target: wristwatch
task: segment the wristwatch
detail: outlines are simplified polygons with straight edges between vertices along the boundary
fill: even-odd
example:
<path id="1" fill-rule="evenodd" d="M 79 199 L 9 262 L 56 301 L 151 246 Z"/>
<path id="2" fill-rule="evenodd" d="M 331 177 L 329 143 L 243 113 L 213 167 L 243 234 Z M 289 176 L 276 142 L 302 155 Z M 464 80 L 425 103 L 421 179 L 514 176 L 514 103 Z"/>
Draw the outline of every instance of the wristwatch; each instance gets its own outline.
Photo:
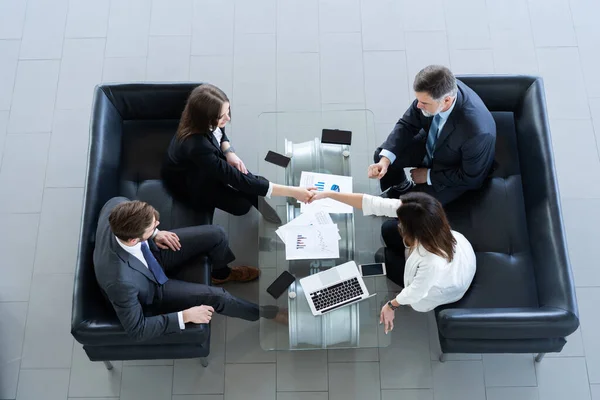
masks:
<path id="1" fill-rule="evenodd" d="M 398 308 L 400 308 L 395 306 L 391 303 L 391 300 L 387 302 L 387 305 L 394 311 Z"/>
<path id="2" fill-rule="evenodd" d="M 226 154 L 231 152 L 235 153 L 235 148 L 234 150 L 233 146 L 231 146 L 222 152 L 224 153 L 222 154 Z"/>

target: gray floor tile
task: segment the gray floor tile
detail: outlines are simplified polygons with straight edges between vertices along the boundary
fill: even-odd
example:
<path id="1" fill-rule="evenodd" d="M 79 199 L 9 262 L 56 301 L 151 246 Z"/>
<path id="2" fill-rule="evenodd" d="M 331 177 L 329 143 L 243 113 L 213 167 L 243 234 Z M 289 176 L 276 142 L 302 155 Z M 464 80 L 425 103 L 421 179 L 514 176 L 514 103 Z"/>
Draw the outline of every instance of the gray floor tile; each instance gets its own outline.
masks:
<path id="1" fill-rule="evenodd" d="M 174 360 L 164 359 L 166 360 L 160 359 L 158 360 L 133 360 L 123 361 L 123 365 L 126 366 L 170 366 L 174 365 Z"/>
<path id="2" fill-rule="evenodd" d="M 0 39 L 21 39 L 26 11 L 26 0 L 8 0 L 6 1 L 0 2 Z"/>
<path id="3" fill-rule="evenodd" d="M 433 384 L 429 348 L 428 323 L 426 314 L 414 312 L 407 307 L 397 310 L 395 318 L 395 327 L 392 333 L 392 344 L 388 347 L 379 349 L 379 356 L 381 368 L 381 389 L 431 388 Z"/>
<path id="4" fill-rule="evenodd" d="M 600 288 L 579 288 L 577 291 L 578 304 L 580 313 L 582 337 L 586 355 L 585 359 L 590 383 L 595 384 L 600 384 L 600 344 L 597 339 L 600 334 L 600 321 L 596 318 L 597 306 L 600 301 Z M 564 368 L 569 367 L 572 365 L 558 364 Z M 538 370 L 538 382 L 541 382 L 539 376 Z"/>
<path id="5" fill-rule="evenodd" d="M 328 350 L 328 362 L 332 363 L 337 362 L 379 362 L 379 352 L 378 348 L 361 348 L 359 349 L 332 349 Z"/>
<path id="6" fill-rule="evenodd" d="M 225 396 L 221 395 L 173 395 L 172 400 L 223 400 Z"/>
<path id="7" fill-rule="evenodd" d="M 119 58 L 104 58 L 103 76 L 102 81 L 105 82 L 136 82 L 145 81 L 146 75 L 147 57 L 121 57 Z"/>
<path id="8" fill-rule="evenodd" d="M 49 143 L 49 134 L 30 134 L 24 135 L 8 134 L 6 138 L 4 153 L 0 175 L 0 208 L 5 212 L 40 212 L 42 201 L 44 179 Z M 21 184 L 27 181 L 27 185 Z"/>
<path id="9" fill-rule="evenodd" d="M 33 277 L 30 302 L 25 333 L 21 368 L 70 368 L 72 359 L 73 339 L 70 333 L 71 307 L 73 284 L 73 274 L 40 274 Z"/>
<path id="10" fill-rule="evenodd" d="M 191 38 L 188 36 L 151 36 L 149 39 L 149 44 L 147 68 L 146 76 L 148 81 L 187 81 L 189 77 L 190 53 L 190 42 Z"/>
<path id="11" fill-rule="evenodd" d="M 430 357 L 431 361 L 438 361 L 441 354 L 441 348 L 439 340 L 437 325 L 435 318 L 434 312 L 427 313 L 429 333 L 430 353 Z M 451 353 L 446 354 L 446 361 L 458 361 L 481 360 L 483 355 L 479 354 Z"/>
<path id="12" fill-rule="evenodd" d="M 594 130 L 596 136 L 597 146 L 600 154 L 600 98 L 590 98 L 589 101 L 590 112 L 591 112 Z"/>
<path id="13" fill-rule="evenodd" d="M 567 342 L 560 353 L 550 353 L 546 354 L 546 357 L 581 357 L 585 356 L 585 353 L 583 344 L 583 340 L 580 327 L 576 331 L 566 338 Z"/>
<path id="14" fill-rule="evenodd" d="M 277 392 L 277 400 L 329 400 L 328 392 Z"/>
<path id="15" fill-rule="evenodd" d="M 512 29 L 491 29 L 492 48 L 494 61 L 495 72 L 506 74 L 538 74 L 538 64 L 532 34 L 529 25 L 525 25 Z"/>
<path id="16" fill-rule="evenodd" d="M 0 398 L 5 399 L 12 399 L 16 396 L 19 371 L 27 311 L 27 302 L 0 302 L 0 320 L 4 321 L 0 326 Z"/>
<path id="17" fill-rule="evenodd" d="M 577 120 L 562 119 L 549 121 L 552 131 L 552 140 L 561 198 L 600 198 L 600 187 L 596 185 L 581 185 L 581 182 L 592 182 L 600 180 L 600 164 L 593 129 L 590 120 Z M 571 179 L 576 175 L 579 179 Z M 578 157 L 573 157 L 574 153 Z"/>
<path id="18" fill-rule="evenodd" d="M 116 397 L 92 397 L 94 398 L 86 397 L 79 397 L 77 398 L 73 397 L 69 397 L 68 400 L 118 400 L 118 398 Z"/>
<path id="19" fill-rule="evenodd" d="M 70 38 L 80 38 L 107 37 L 107 32 L 108 20 L 110 8 L 110 0 L 91 1 L 89 0 L 69 0 L 69 5 L 65 37 Z"/>
<path id="20" fill-rule="evenodd" d="M 448 35 L 449 47 L 451 50 L 464 49 L 485 49 L 490 47 L 490 34 L 488 25 L 486 4 L 485 0 L 472 0 L 459 2 L 446 0 L 444 2 L 444 9 L 446 21 L 446 27 Z"/>
<path id="21" fill-rule="evenodd" d="M 234 0 L 194 0 L 193 19 L 192 55 L 233 55 L 234 10 Z M 219 40 L 211 40 L 212 35 L 218 31 L 219 33 Z"/>
<path id="22" fill-rule="evenodd" d="M 494 74 L 494 62 L 493 51 L 489 49 L 467 49 L 465 50 L 451 50 L 450 53 L 451 69 L 454 74 Z"/>
<path id="23" fill-rule="evenodd" d="M 0 40 L 0 110 L 9 110 L 11 104 L 15 81 L 18 62 L 20 44 L 20 40 Z"/>
<path id="24" fill-rule="evenodd" d="M 320 350 L 318 351 L 301 351 L 297 352 L 285 351 L 277 352 L 277 391 L 281 392 L 286 391 L 328 391 L 327 358 L 327 350 Z"/>
<path id="25" fill-rule="evenodd" d="M 345 400 L 380 399 L 379 363 L 331 363 L 329 366 L 329 400 Z"/>
<path id="26" fill-rule="evenodd" d="M 445 363 L 435 362 L 431 362 L 432 366 L 435 396 L 435 400 L 462 400 L 466 399 L 473 400 L 486 400 L 486 397 L 483 372 L 483 366 L 481 361 L 446 361 Z"/>
<path id="27" fill-rule="evenodd" d="M 103 58 L 106 39 L 65 39 L 56 103 L 56 109 L 83 109 L 87 110 L 91 107 L 93 98 L 93 89 L 101 80 L 102 74 Z"/>
<path id="28" fill-rule="evenodd" d="M 286 0 L 278 2 L 277 7 L 277 48 L 278 54 L 284 53 L 305 52 L 319 52 L 319 0 Z"/>
<path id="29" fill-rule="evenodd" d="M 600 97 L 600 79 L 594 71 L 600 60 L 597 50 L 600 46 L 600 29 L 594 26 L 595 27 L 581 27 L 576 29 L 580 57 L 588 96 L 593 97 Z"/>
<path id="30" fill-rule="evenodd" d="M 207 82 L 219 87 L 228 95 L 232 95 L 233 91 L 233 56 L 191 56 L 190 75 L 190 81 L 199 82 Z"/>
<path id="31" fill-rule="evenodd" d="M 225 381 L 225 400 L 275 400 L 276 396 L 276 364 L 226 364 Z"/>
<path id="32" fill-rule="evenodd" d="M 0 252 L 3 256 L 2 264 L 0 262 L 0 276 L 4 277 L 0 281 L 0 302 L 7 301 L 28 301 L 29 299 L 35 252 L 33 250 L 37 236 L 39 221 L 39 214 L 0 214 Z"/>
<path id="33" fill-rule="evenodd" d="M 171 400 L 172 396 L 171 392 L 172 388 L 173 366 L 130 366 L 128 367 L 123 367 L 121 394 L 120 400 L 136 400 L 140 399 L 151 400 Z"/>
<path id="34" fill-rule="evenodd" d="M 54 117 L 53 128 L 50 140 L 50 147 L 48 157 L 48 163 L 46 171 L 45 184 L 46 187 L 85 187 L 90 125 L 90 117 L 88 111 L 78 110 L 56 110 Z"/>
<path id="35" fill-rule="evenodd" d="M 318 53 L 298 53 L 288 54 L 284 53 L 278 55 L 277 64 L 277 107 L 279 111 L 302 110 L 319 110 L 321 105 L 319 57 Z"/>
<path id="36" fill-rule="evenodd" d="M 600 206 L 600 199 L 564 199 L 562 203 L 564 221 L 571 264 L 575 281 L 576 287 L 595 286 L 600 286 L 600 271 L 590 262 L 596 242 L 594 239 L 595 235 L 592 228 L 596 223 L 600 222 L 600 210 L 596 207 Z M 586 224 L 580 223 L 585 220 Z"/>
<path id="37" fill-rule="evenodd" d="M 364 68 L 366 103 L 366 108 L 374 112 L 376 123 L 396 122 L 399 117 L 410 104 L 411 98 L 407 89 L 409 84 L 407 78 L 407 74 L 406 53 L 402 51 L 384 51 L 380 52 L 364 52 Z"/>
<path id="38" fill-rule="evenodd" d="M 483 354 L 483 363 L 485 374 L 485 385 L 488 387 L 500 387 L 507 386 L 511 387 L 524 386 L 537 386 L 533 356 L 529 354 Z"/>
<path id="39" fill-rule="evenodd" d="M 361 32 L 361 19 L 360 0 L 319 0 L 319 29 L 320 33 L 344 33 Z"/>
<path id="40" fill-rule="evenodd" d="M 538 400 L 538 388 L 534 387 L 501 387 L 489 388 L 489 386 L 486 390 L 487 400 L 504 400 L 508 399 L 515 400 Z"/>
<path id="41" fill-rule="evenodd" d="M 592 400 L 596 400 L 600 399 L 600 385 L 590 385 L 591 394 L 591 398 Z"/>
<path id="42" fill-rule="evenodd" d="M 69 369 L 25 369 L 20 372 L 18 389 L 16 398 L 19 400 L 37 400 L 41 399 L 48 400 L 64 400 L 67 396 L 69 381 Z"/>
<path id="43" fill-rule="evenodd" d="M 539 400 L 548 400 L 571 399 L 586 400 L 591 399 L 586 368 L 586 363 L 584 358 L 549 358 L 540 363 L 535 363 L 538 381 Z"/>
<path id="44" fill-rule="evenodd" d="M 18 65 L 17 73 L 11 108 L 11 114 L 8 129 L 8 133 L 49 132 L 52 126 L 52 120 L 59 74 L 60 61 L 21 61 Z M 33 114 L 36 118 L 30 118 Z"/>
<path id="45" fill-rule="evenodd" d="M 235 0 L 235 31 L 236 35 L 251 34 L 255 34 L 259 33 L 266 34 L 276 34 L 276 16 L 277 0 L 255 0 L 251 1 Z"/>
<path id="46" fill-rule="evenodd" d="M 276 62 L 276 38 L 274 34 L 254 34 L 241 37 L 236 39 L 235 48 L 233 82 L 233 98 L 237 107 L 239 105 L 276 105 L 276 73 L 277 69 Z"/>
<path id="47" fill-rule="evenodd" d="M 488 12 L 487 16 L 489 25 L 491 31 L 511 30 L 524 27 L 530 28 L 530 23 L 529 10 L 527 2 L 520 0 L 505 0 L 501 1 L 492 1 L 486 2 Z"/>
<path id="48" fill-rule="evenodd" d="M 559 46 L 576 46 L 577 42 L 570 11 L 569 0 L 528 0 L 530 12 L 531 23 L 533 31 L 535 43 L 537 47 Z"/>
<path id="49" fill-rule="evenodd" d="M 77 260 L 77 246 L 80 229 L 84 188 L 45 188 L 38 236 L 38 242 L 34 267 L 34 273 L 74 273 Z"/>
<path id="50" fill-rule="evenodd" d="M 405 389 L 401 390 L 381 390 L 381 399 L 384 400 L 433 400 L 434 396 L 433 390 L 429 389 Z"/>
<path id="51" fill-rule="evenodd" d="M 412 85 L 415 75 L 424 67 L 431 64 L 437 64 L 450 66 L 449 53 L 447 43 L 447 37 L 445 31 L 426 31 L 424 32 L 406 32 L 406 43 L 409 89 L 412 90 Z M 423 43 L 427 43 L 429 46 L 423 46 Z"/>
<path id="52" fill-rule="evenodd" d="M 105 57 L 146 57 L 148 53 L 148 37 L 151 14 L 151 2 L 146 0 L 122 0 L 111 2 L 108 26 L 107 39 Z"/>
<path id="53" fill-rule="evenodd" d="M 227 333 L 226 356 L 227 363 L 271 363 L 276 361 L 276 354 L 271 351 L 265 351 L 260 347 L 259 322 L 250 322 L 239 319 L 232 318 L 228 318 L 227 323 Z"/>
<path id="54" fill-rule="evenodd" d="M 193 4 L 192 0 L 152 0 L 152 8 L 150 30 L 150 35 L 161 36 L 167 35 L 182 36 L 192 34 L 192 18 Z"/>
<path id="55" fill-rule="evenodd" d="M 388 50 L 405 50 L 405 45 L 403 25 L 403 13 L 402 2 L 391 0 L 361 0 L 362 37 L 363 39 L 363 51 Z"/>
<path id="56" fill-rule="evenodd" d="M 114 397 L 119 396 L 121 389 L 121 382 L 123 367 L 123 361 L 112 361 L 113 369 L 109 371 L 102 362 L 94 362 L 90 361 L 82 347 L 79 343 L 75 343 L 73 350 L 73 355 L 71 375 L 69 389 L 69 396 L 74 397 Z"/>
<path id="57" fill-rule="evenodd" d="M 4 147 L 8 125 L 9 117 L 9 111 L 0 111 L 0 166 L 1 164 L 2 158 L 4 151 Z"/>
<path id="58" fill-rule="evenodd" d="M 364 80 L 363 71 L 361 36 L 356 33 L 332 33 L 330 34 L 322 34 L 320 39 L 321 51 L 321 101 L 324 103 L 364 103 L 364 86 L 355 84 Z"/>
<path id="59" fill-rule="evenodd" d="M 20 59 L 58 59 L 62 56 L 63 38 L 67 18 L 68 4 L 68 0 L 29 0 L 28 2 L 22 39 L 20 54 Z"/>
<path id="60" fill-rule="evenodd" d="M 570 8 L 574 25 L 576 27 L 589 27 L 594 26 L 598 27 L 597 20 L 595 16 L 600 9 L 600 5 L 597 1 L 593 0 L 570 0 Z"/>
<path id="61" fill-rule="evenodd" d="M 404 7 L 403 14 L 404 19 L 403 22 L 405 31 L 444 31 L 446 27 L 444 12 L 443 0 L 434 0 L 427 2 L 419 2 L 409 1 L 403 2 Z M 430 43 L 426 39 L 421 43 Z"/>

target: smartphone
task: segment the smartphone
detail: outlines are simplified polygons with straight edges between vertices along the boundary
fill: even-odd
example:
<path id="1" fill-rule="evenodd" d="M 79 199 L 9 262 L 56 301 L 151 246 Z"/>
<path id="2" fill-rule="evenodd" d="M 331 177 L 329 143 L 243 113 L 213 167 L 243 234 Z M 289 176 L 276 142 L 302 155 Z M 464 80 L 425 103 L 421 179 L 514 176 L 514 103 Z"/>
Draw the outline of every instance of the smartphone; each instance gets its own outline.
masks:
<path id="1" fill-rule="evenodd" d="M 359 268 L 363 277 L 373 276 L 386 275 L 386 270 L 385 263 L 373 263 L 371 264 L 363 264 L 359 265 Z"/>
<path id="2" fill-rule="evenodd" d="M 269 150 L 265 158 L 265 161 L 269 162 L 282 167 L 286 168 L 291 160 L 291 158 L 278 153 Z"/>
<path id="3" fill-rule="evenodd" d="M 321 143 L 339 144 L 346 145 L 351 145 L 352 133 L 351 131 L 342 130 L 334 129 L 323 129 L 322 134 Z"/>
<path id="4" fill-rule="evenodd" d="M 276 299 L 280 297 L 288 288 L 295 280 L 295 277 L 287 271 L 285 271 L 279 275 L 271 285 L 267 288 L 267 292 Z"/>

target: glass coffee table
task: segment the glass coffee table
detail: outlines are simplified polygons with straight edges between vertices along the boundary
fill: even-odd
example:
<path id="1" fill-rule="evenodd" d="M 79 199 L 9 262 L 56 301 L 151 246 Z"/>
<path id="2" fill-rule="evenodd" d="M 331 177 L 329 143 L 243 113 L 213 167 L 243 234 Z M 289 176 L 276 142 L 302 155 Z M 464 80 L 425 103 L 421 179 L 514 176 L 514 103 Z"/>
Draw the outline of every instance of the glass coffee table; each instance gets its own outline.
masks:
<path id="1" fill-rule="evenodd" d="M 333 222 L 338 225 L 340 237 L 340 258 L 334 259 L 286 260 L 284 244 L 274 232 L 279 226 L 259 218 L 259 265 L 261 269 L 261 278 L 259 282 L 259 305 L 276 305 L 288 312 L 288 325 L 265 319 L 260 319 L 260 337 L 261 347 L 266 350 L 299 350 L 345 348 L 372 348 L 389 346 L 391 336 L 383 334 L 383 326 L 379 324 L 379 314 L 382 304 L 390 298 L 384 277 L 364 278 L 369 292 L 376 295 L 366 300 L 338 309 L 323 316 L 313 317 L 299 281 L 300 278 L 322 271 L 351 260 L 358 264 L 374 262 L 374 253 L 382 246 L 380 238 L 381 218 L 363 216 L 360 209 L 351 214 L 331 214 Z M 334 110 L 311 112 L 278 112 L 264 113 L 259 116 L 260 147 L 257 173 L 274 182 L 298 186 L 302 171 L 353 176 L 353 192 L 378 193 L 378 182 L 368 179 L 367 168 L 372 162 L 373 153 L 377 145 L 372 113 L 367 110 Z M 269 202 L 275 207 L 284 224 L 300 215 L 300 205 L 295 199 L 273 198 Z M 327 144 L 321 143 L 321 132 L 323 128 L 348 130 L 352 131 L 352 145 Z M 289 271 L 297 279 L 277 301 L 265 289 L 284 271 Z M 267 162 L 263 159 L 269 150 L 291 157 L 291 161 L 285 169 Z"/>

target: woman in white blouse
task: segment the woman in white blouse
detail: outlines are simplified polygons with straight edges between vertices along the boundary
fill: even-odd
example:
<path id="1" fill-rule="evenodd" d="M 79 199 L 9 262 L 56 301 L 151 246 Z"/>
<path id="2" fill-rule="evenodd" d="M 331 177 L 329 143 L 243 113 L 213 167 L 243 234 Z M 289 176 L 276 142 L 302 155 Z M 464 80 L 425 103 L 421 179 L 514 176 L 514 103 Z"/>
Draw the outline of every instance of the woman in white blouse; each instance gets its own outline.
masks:
<path id="1" fill-rule="evenodd" d="M 399 219 L 387 221 L 382 228 L 382 234 L 386 244 L 385 257 L 388 278 L 403 288 L 401 292 L 381 309 L 380 322 L 385 324 L 385 333 L 393 330 L 394 310 L 402 305 L 409 305 L 416 311 L 427 312 L 440 305 L 455 302 L 462 298 L 472 282 L 476 268 L 475 254 L 469 241 L 461 234 L 451 229 L 441 203 L 430 195 L 419 192 L 408 193 L 397 199 L 386 199 L 365 194 L 329 192 L 317 192 L 310 202 L 325 198 L 330 198 L 363 210 L 364 215 L 395 217 Z"/>

